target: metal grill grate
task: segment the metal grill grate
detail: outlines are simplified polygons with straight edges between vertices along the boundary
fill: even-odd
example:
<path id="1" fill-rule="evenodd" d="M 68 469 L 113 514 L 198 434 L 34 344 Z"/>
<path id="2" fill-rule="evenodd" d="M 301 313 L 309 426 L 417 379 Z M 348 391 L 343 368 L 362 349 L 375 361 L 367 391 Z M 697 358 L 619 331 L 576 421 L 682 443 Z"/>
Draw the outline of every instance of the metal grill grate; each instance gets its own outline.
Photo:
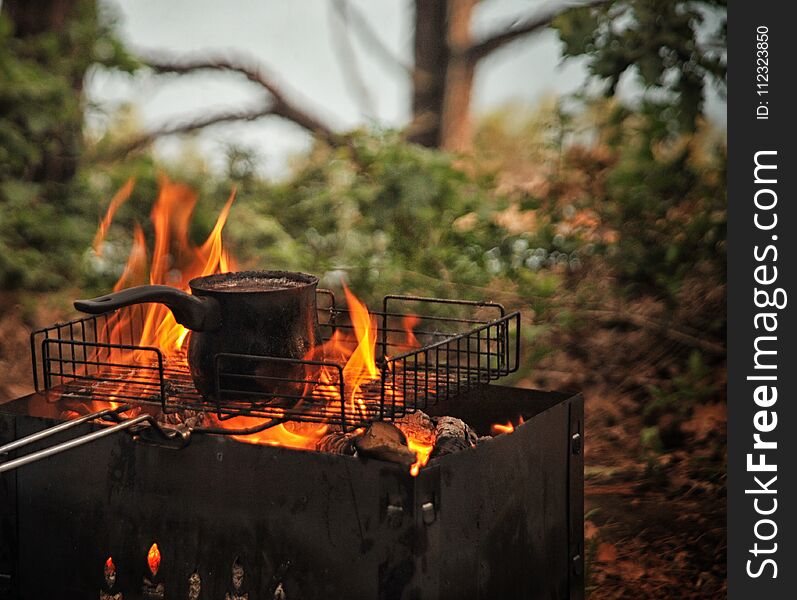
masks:
<path id="1" fill-rule="evenodd" d="M 518 367 L 520 316 L 518 312 L 507 313 L 500 304 L 391 295 L 384 298 L 381 312 L 372 313 L 379 330 L 375 341 L 377 373 L 358 379 L 351 364 L 345 365 L 337 355 L 324 355 L 319 348 L 310 361 L 227 353 L 216 355 L 215 397 L 203 398 L 195 389 L 184 355 L 167 356 L 158 348 L 139 345 L 148 306 L 136 305 L 98 316 L 89 316 L 37 330 L 30 335 L 34 383 L 37 391 L 55 390 L 63 397 L 157 405 L 165 414 L 185 410 L 213 411 L 220 420 L 239 416 L 333 423 L 347 430 L 378 420 L 390 420 L 466 390 L 475 383 L 485 383 L 515 371 Z M 318 289 L 317 298 L 320 329 L 325 342 L 333 338 L 351 353 L 357 345 L 348 310 L 337 306 L 333 293 Z M 285 363 L 289 363 L 290 376 L 286 376 Z M 282 363 L 279 370 L 273 369 L 274 363 Z"/>

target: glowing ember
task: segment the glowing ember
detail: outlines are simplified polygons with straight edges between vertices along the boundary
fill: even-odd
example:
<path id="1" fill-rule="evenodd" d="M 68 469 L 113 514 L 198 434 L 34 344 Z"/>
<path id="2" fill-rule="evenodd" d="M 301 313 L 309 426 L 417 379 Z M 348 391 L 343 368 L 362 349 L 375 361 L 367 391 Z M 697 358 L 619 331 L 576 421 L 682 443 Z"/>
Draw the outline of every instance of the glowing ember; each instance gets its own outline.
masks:
<path id="1" fill-rule="evenodd" d="M 153 543 L 149 550 L 147 554 L 147 561 L 151 574 L 152 572 L 153 577 L 156 576 L 160 566 L 161 560 L 161 555 L 157 543 Z"/>

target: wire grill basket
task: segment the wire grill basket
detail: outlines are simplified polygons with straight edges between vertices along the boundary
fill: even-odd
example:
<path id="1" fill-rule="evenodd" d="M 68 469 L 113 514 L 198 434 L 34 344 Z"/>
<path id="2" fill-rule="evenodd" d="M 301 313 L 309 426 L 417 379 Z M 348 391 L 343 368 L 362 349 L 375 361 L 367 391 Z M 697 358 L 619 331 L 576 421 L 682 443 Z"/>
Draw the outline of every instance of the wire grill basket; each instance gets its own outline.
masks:
<path id="1" fill-rule="evenodd" d="M 341 357 L 353 353 L 358 345 L 348 309 L 339 307 L 331 290 L 317 290 L 319 326 L 325 343 L 304 360 L 226 353 L 216 355 L 215 393 L 206 399 L 196 391 L 184 354 L 167 355 L 157 347 L 139 345 L 148 305 L 134 305 L 98 316 L 87 316 L 34 331 L 30 337 L 34 384 L 37 392 L 54 391 L 66 398 L 157 405 L 164 414 L 187 410 L 214 412 L 219 420 L 241 416 L 336 424 L 346 431 L 376 420 L 390 420 L 459 394 L 476 383 L 485 383 L 518 370 L 520 314 L 495 303 L 390 295 L 384 298 L 381 311 L 371 313 L 377 332 L 374 342 L 376 372 Z M 273 369 L 274 362 L 291 363 L 288 377 L 285 368 Z"/>

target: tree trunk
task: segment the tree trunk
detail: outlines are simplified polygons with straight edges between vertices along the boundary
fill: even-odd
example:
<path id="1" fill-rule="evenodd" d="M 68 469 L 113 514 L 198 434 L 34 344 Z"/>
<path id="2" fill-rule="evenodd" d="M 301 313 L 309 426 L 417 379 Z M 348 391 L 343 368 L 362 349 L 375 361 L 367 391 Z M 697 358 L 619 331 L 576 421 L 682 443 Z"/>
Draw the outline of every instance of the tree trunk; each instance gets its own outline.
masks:
<path id="1" fill-rule="evenodd" d="M 413 120 L 409 129 L 408 140 L 429 147 L 439 147 L 441 138 L 442 118 L 447 65 L 449 57 L 446 35 L 447 0 L 415 0 L 415 24 L 413 90 L 412 106 Z"/>
<path id="2" fill-rule="evenodd" d="M 446 75 L 440 147 L 446 150 L 457 151 L 466 151 L 471 148 L 472 134 L 470 111 L 472 87 L 475 65 L 467 55 L 467 50 L 471 44 L 471 16 L 477 0 L 449 0 L 447 40 L 450 51 Z"/>
<path id="3" fill-rule="evenodd" d="M 76 4 L 76 0 L 5 0 L 2 4 L 3 9 L 14 25 L 14 36 L 22 38 L 50 31 L 59 31 L 63 30 Z"/>
<path id="4" fill-rule="evenodd" d="M 63 183 L 72 179 L 76 171 L 78 159 L 82 146 L 82 111 L 69 111 L 68 106 L 82 106 L 83 83 L 85 69 L 81 67 L 63 73 L 74 93 L 75 100 L 66 100 L 63 120 L 54 128 L 30 135 L 41 139 L 42 154 L 39 163 L 30 165 L 24 178 L 31 181 Z M 23 42 L 30 42 L 31 48 L 36 49 L 38 36 L 53 32 L 65 32 L 71 20 L 97 15 L 95 11 L 86 11 L 83 15 L 78 9 L 81 2 L 90 3 L 94 0 L 3 0 L 1 9 L 14 26 L 13 36 Z M 35 60 L 42 68 L 51 73 L 61 73 L 64 65 L 63 57 L 73 56 L 78 52 L 86 52 L 87 48 L 75 47 L 70 38 L 62 37 L 58 57 L 52 59 L 45 53 L 32 51 L 27 54 L 30 60 Z M 84 64 L 84 61 L 71 61 L 77 64 Z M 51 106 L 42 110 L 52 110 Z"/>
<path id="5" fill-rule="evenodd" d="M 470 99 L 473 80 L 474 64 L 466 55 L 465 51 L 471 43 L 470 21 L 477 0 L 416 0 L 414 53 L 415 63 L 413 78 L 413 120 L 409 129 L 408 140 L 429 147 L 438 147 L 455 151 L 468 150 L 471 141 Z"/>

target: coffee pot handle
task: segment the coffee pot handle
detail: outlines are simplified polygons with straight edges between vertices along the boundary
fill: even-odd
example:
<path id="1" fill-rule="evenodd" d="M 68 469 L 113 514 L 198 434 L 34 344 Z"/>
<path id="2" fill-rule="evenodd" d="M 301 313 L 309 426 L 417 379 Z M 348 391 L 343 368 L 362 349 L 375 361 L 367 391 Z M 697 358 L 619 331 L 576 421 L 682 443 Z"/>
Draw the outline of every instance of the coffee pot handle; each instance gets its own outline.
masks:
<path id="1" fill-rule="evenodd" d="M 170 309 L 178 323 L 193 331 L 210 331 L 218 329 L 221 325 L 222 320 L 220 307 L 218 301 L 210 297 L 200 297 L 189 294 L 171 286 L 159 285 L 145 285 L 129 288 L 95 298 L 75 301 L 73 306 L 79 311 L 91 314 L 100 314 L 131 305 L 143 303 L 160 303 Z"/>

